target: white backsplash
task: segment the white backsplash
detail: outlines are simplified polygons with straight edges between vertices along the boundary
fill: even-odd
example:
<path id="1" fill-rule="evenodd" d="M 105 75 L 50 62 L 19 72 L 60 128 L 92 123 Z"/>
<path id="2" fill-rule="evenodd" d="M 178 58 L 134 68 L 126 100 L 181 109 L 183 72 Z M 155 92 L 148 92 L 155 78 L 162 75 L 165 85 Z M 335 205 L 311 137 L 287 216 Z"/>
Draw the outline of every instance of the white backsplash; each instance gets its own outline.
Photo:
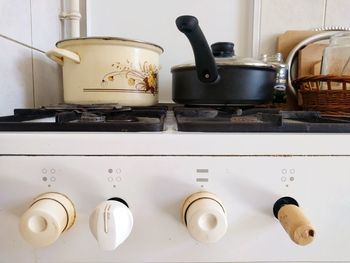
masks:
<path id="1" fill-rule="evenodd" d="M 277 37 L 289 29 L 295 29 L 300 30 L 317 28 L 323 25 L 324 9 L 325 0 L 261 0 L 261 14 L 260 35 L 261 39 L 260 44 L 260 50 L 259 54 L 272 53 L 276 51 Z"/>
<path id="2" fill-rule="evenodd" d="M 31 35 L 31 0 L 0 0 L 0 33 L 9 37 L 14 38 L 19 41 L 30 45 L 32 40 Z"/>
<path id="3" fill-rule="evenodd" d="M 83 21 L 87 21 L 88 31 L 89 35 L 115 35 L 152 41 L 165 46 L 166 52 L 162 55 L 161 90 L 161 101 L 166 102 L 171 102 L 171 81 L 170 66 L 180 63 L 193 57 L 191 49 L 186 39 L 175 29 L 174 20 L 179 14 L 193 14 L 199 17 L 201 25 L 207 36 L 208 42 L 223 41 L 236 41 L 238 54 L 246 56 L 252 54 L 271 53 L 275 52 L 276 40 L 278 35 L 289 29 L 309 29 L 325 26 L 343 26 L 350 27 L 350 21 L 347 14 L 350 9 L 350 0 L 344 0 L 217 0 L 216 2 L 200 0 L 186 1 L 173 1 L 151 0 L 144 3 L 137 1 L 87 0 L 87 20 L 83 17 Z M 44 105 L 55 104 L 62 101 L 62 79 L 60 67 L 48 59 L 42 54 L 0 37 L 1 58 L 0 63 L 0 115 L 12 114 L 14 108 L 25 107 L 38 107 Z M 61 6 L 61 0 L 0 0 L 0 34 L 7 36 L 24 43 L 46 51 L 54 46 L 55 42 L 60 39 L 62 34 L 59 17 Z M 256 7 L 254 20 L 256 28 L 252 30 L 251 25 L 254 12 L 253 1 Z M 134 4 L 138 4 L 138 8 L 133 8 Z M 251 39 L 256 41 L 253 46 Z"/>
<path id="4" fill-rule="evenodd" d="M 61 69 L 43 54 L 6 39 L 0 37 L 0 48 L 1 52 L 0 69 L 0 81 L 1 85 L 0 106 L 0 115 L 5 115 L 12 114 L 14 108 L 29 107 L 37 107 L 50 104 L 56 104 L 62 101 L 62 84 Z M 4 35 L 20 42 L 40 49 L 46 51 L 54 47 L 55 42 L 61 38 L 59 14 L 61 9 L 61 0 L 0 0 L 0 34 Z"/>
<path id="5" fill-rule="evenodd" d="M 326 3 L 325 24 L 327 26 L 341 26 L 350 27 L 349 11 L 350 9 L 350 1 L 348 0 L 328 0 Z"/>
<path id="6" fill-rule="evenodd" d="M 33 60 L 34 92 L 35 106 L 54 105 L 58 103 L 63 101 L 62 80 L 62 71 L 61 67 L 54 62 L 47 59 L 46 55 L 38 52 L 33 52 Z"/>
<path id="7" fill-rule="evenodd" d="M 61 11 L 61 0 L 31 0 L 32 14 L 32 41 L 34 46 L 42 50 L 48 50 L 52 49 L 57 41 L 62 38 L 61 26 L 61 22 L 59 19 L 59 15 Z"/>
<path id="8" fill-rule="evenodd" d="M 55 47 L 55 43 L 62 38 L 61 26 L 61 22 L 58 18 L 59 14 L 61 11 L 61 1 L 59 0 L 50 1 L 44 0 L 31 0 L 32 4 L 32 36 L 33 46 L 42 50 L 47 51 Z M 33 51 L 33 60 L 34 92 L 35 106 L 52 105 L 63 101 L 62 80 L 62 71 L 60 66 L 46 57 L 45 55 L 39 52 Z"/>
<path id="9" fill-rule="evenodd" d="M 10 114 L 13 108 L 20 107 L 30 107 L 34 105 L 33 90 L 32 66 L 31 51 L 28 49 L 4 39 L 0 38 L 0 52 L 1 56 L 0 65 L 0 88 L 1 92 L 0 99 L 0 111 L 1 115 Z"/>
<path id="10" fill-rule="evenodd" d="M 350 7 L 350 0 L 264 0 L 257 0 L 255 1 L 260 7 L 260 14 L 261 18 L 260 29 L 260 35 L 254 37 L 259 43 L 259 49 L 258 54 L 269 53 L 275 53 L 277 37 L 281 34 L 288 30 L 309 30 L 320 27 L 339 26 L 350 27 L 349 13 Z"/>

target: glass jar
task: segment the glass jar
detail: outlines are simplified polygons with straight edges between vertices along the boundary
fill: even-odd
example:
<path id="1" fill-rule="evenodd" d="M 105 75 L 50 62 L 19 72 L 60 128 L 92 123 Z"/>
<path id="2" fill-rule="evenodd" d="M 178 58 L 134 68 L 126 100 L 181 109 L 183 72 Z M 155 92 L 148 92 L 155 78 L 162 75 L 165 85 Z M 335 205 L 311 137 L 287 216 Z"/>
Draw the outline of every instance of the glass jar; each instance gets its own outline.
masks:
<path id="1" fill-rule="evenodd" d="M 341 32 L 343 33 L 338 33 L 331 37 L 329 46 L 325 48 L 323 54 L 321 70 L 321 74 L 326 75 L 326 74 L 339 75 L 350 75 L 350 32 Z"/>
<path id="2" fill-rule="evenodd" d="M 286 92 L 287 86 L 288 70 L 286 65 L 284 62 L 282 53 L 277 53 L 270 56 L 266 54 L 262 55 L 262 56 L 261 60 L 266 63 L 270 64 L 275 66 L 276 72 L 276 76 L 273 94 L 273 102 L 276 103 L 285 103 L 287 99 L 287 95 Z"/>

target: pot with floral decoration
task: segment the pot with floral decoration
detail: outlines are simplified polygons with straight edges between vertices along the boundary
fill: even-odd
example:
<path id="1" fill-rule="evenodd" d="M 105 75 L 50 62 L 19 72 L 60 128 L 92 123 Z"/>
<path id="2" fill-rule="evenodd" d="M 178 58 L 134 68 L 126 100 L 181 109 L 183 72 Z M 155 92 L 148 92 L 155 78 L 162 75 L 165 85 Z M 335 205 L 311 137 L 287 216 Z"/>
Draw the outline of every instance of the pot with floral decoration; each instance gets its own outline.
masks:
<path id="1" fill-rule="evenodd" d="M 58 63 L 63 66 L 63 80 L 64 102 L 78 104 L 106 104 L 111 103 L 126 106 L 149 106 L 158 103 L 158 86 L 159 58 L 163 51 L 161 47 L 151 43 L 127 39 L 110 37 L 88 37 L 86 38 L 78 38 L 59 41 L 54 49 L 47 52 L 47 56 Z"/>

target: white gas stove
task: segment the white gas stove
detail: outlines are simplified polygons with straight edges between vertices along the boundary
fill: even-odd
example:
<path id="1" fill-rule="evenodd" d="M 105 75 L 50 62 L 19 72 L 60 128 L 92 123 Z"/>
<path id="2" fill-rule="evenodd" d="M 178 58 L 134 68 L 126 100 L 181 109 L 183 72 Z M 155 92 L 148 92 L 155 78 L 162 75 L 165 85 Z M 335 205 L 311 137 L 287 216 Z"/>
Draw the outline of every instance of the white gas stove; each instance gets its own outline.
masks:
<path id="1" fill-rule="evenodd" d="M 0 132 L 0 222 L 0 262 L 59 262 L 63 263 L 82 262 L 350 262 L 350 253 L 348 247 L 350 204 L 349 185 L 350 133 L 307 133 L 179 132 L 172 113 L 168 112 L 163 132 L 70 132 L 6 131 Z"/>

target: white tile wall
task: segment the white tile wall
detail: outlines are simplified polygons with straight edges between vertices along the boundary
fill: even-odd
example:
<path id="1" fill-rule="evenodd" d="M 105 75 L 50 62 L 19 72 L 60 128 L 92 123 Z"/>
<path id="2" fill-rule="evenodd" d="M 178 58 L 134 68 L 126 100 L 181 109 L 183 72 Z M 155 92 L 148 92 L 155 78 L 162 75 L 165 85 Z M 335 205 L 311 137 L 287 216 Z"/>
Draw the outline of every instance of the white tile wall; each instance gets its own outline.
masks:
<path id="1" fill-rule="evenodd" d="M 327 3 L 326 7 L 325 24 L 327 26 L 339 26 L 350 27 L 350 1 L 348 0 L 328 0 Z"/>
<path id="2" fill-rule="evenodd" d="M 61 0 L 31 0 L 32 12 L 32 40 L 35 47 L 46 51 L 53 48 L 55 44 L 61 37 L 61 22 L 59 19 L 59 14 L 61 10 Z"/>
<path id="3" fill-rule="evenodd" d="M 288 30 L 308 30 L 325 26 L 339 26 L 350 27 L 350 21 L 349 16 L 350 4 L 350 0 L 266 0 L 255 0 L 255 2 L 260 8 L 260 21 L 258 33 L 260 35 L 253 37 L 259 42 L 258 51 L 254 51 L 255 54 L 272 53 L 276 51 L 276 42 L 278 36 Z"/>
<path id="4" fill-rule="evenodd" d="M 32 67 L 32 61 L 31 50 L 19 45 L 0 38 L 0 48 L 1 52 L 0 69 L 0 115 L 8 115 L 12 113 L 13 108 L 20 107 L 29 107 L 33 106 L 33 90 Z"/>
<path id="5" fill-rule="evenodd" d="M 277 37 L 281 34 L 290 29 L 293 30 L 307 30 L 323 26 L 326 0 L 261 0 L 261 13 L 260 36 L 260 45 L 259 52 L 260 54 L 267 53 L 275 53 Z"/>
<path id="6" fill-rule="evenodd" d="M 59 103 L 63 101 L 62 78 L 62 72 L 61 67 L 54 62 L 50 60 L 44 54 L 37 52 L 33 52 L 33 62 L 34 82 L 34 86 L 35 90 L 34 94 L 35 102 L 35 107 L 45 106 L 46 105 L 54 105 Z"/>
<path id="7" fill-rule="evenodd" d="M 59 67 L 48 59 L 42 54 L 9 40 L 5 39 L 0 36 L 0 48 L 1 52 L 0 69 L 0 116 L 5 115 L 12 114 L 14 108 L 38 106 L 52 104 L 62 101 L 62 90 L 61 71 Z M 61 26 L 58 17 L 60 10 L 61 0 L 0 0 L 0 33 L 22 43 L 36 47 L 45 51 L 52 48 L 55 42 L 60 39 L 61 34 L 60 30 Z"/>
<path id="8" fill-rule="evenodd" d="M 0 33 L 12 38 L 14 38 L 19 41 L 27 44 L 31 44 L 31 0 L 0 0 Z"/>
<path id="9" fill-rule="evenodd" d="M 33 88 L 31 50 L 16 43 L 0 38 L 0 48 L 1 52 L 0 69 L 0 88 L 1 92 L 0 99 L 0 114 L 5 115 L 10 114 L 15 107 L 28 107 L 33 106 L 34 101 L 33 96 Z M 31 44 L 31 13 L 30 0 L 0 0 L 0 34 L 17 40 L 26 44 Z"/>
<path id="10" fill-rule="evenodd" d="M 42 50 L 47 51 L 55 47 L 55 43 L 61 38 L 61 23 L 59 19 L 59 15 L 61 8 L 61 0 L 31 0 L 32 4 L 32 30 L 33 46 Z M 40 107 L 40 106 L 56 104 L 63 101 L 62 88 L 62 74 L 61 67 L 49 59 L 44 54 L 37 52 L 33 52 L 34 89 L 35 107 Z"/>

